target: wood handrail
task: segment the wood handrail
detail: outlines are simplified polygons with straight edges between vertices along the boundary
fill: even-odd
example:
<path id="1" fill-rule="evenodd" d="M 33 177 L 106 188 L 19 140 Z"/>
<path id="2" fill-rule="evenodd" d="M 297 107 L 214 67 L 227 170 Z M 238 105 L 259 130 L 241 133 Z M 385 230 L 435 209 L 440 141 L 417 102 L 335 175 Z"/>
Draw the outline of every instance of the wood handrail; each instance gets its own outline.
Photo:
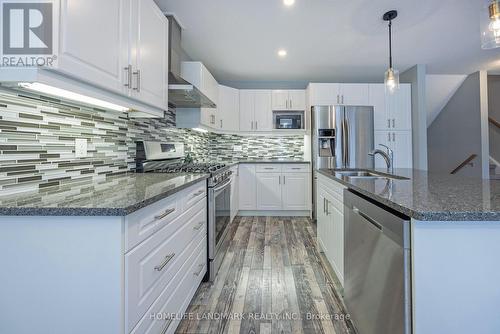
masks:
<path id="1" fill-rule="evenodd" d="M 497 121 L 491 117 L 488 117 L 489 122 L 499 128 L 500 128 L 500 122 Z"/>
<path id="2" fill-rule="evenodd" d="M 451 174 L 455 174 L 462 169 L 467 165 L 471 163 L 471 161 L 475 159 L 477 156 L 477 154 L 473 154 L 470 156 L 465 160 L 456 168 L 451 172 Z"/>

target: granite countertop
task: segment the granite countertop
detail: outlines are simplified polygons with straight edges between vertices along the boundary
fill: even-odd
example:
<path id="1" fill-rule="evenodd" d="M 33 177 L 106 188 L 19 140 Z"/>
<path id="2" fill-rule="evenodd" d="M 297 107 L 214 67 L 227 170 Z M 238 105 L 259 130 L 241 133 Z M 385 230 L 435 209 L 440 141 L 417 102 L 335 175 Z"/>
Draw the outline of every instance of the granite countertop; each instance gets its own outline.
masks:
<path id="1" fill-rule="evenodd" d="M 310 161 L 298 160 L 241 160 L 243 161 L 239 161 L 236 163 L 245 164 L 310 164 Z"/>
<path id="2" fill-rule="evenodd" d="M 467 178 L 453 175 L 429 173 L 425 171 L 408 169 L 396 169 L 393 174 L 399 176 L 409 178 L 409 180 L 391 179 L 352 179 L 336 175 L 335 171 L 342 170 L 320 169 L 319 173 L 343 184 L 353 190 L 416 220 L 429 221 L 500 221 L 500 180 L 484 180 L 477 178 Z M 380 173 L 388 173 L 384 170 L 374 170 Z"/>
<path id="3" fill-rule="evenodd" d="M 209 174 L 200 174 L 182 173 L 176 174 L 154 173 L 129 173 L 111 177 L 102 180 L 90 180 L 68 184 L 62 186 L 52 187 L 34 192 L 26 192 L 13 195 L 0 196 L 0 215 L 17 216 L 124 216 L 174 194 L 196 183 L 208 178 Z"/>

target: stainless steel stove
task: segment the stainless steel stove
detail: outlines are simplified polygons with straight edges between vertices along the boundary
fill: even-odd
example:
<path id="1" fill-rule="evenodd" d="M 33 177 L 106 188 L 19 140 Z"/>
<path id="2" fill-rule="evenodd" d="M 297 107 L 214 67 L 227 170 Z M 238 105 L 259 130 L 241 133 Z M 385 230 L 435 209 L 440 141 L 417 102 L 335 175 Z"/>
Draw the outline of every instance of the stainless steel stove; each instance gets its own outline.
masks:
<path id="1" fill-rule="evenodd" d="M 227 165 L 223 163 L 213 162 L 193 162 L 189 156 L 185 156 L 184 143 L 173 143 L 145 141 L 136 143 L 136 172 L 143 173 L 151 172 L 154 173 L 198 173 L 211 174 L 207 181 L 208 230 L 208 258 L 209 266 L 208 277 L 210 281 L 214 280 L 229 245 L 229 232 L 231 205 L 230 197 L 232 182 L 232 173 Z"/>

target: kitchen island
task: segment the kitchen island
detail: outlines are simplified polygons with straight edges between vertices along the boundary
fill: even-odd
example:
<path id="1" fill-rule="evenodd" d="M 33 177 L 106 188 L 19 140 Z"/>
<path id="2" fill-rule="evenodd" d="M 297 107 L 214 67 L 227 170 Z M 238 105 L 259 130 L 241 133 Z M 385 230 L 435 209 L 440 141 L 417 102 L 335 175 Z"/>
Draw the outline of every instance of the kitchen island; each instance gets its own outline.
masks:
<path id="1" fill-rule="evenodd" d="M 414 334 L 443 333 L 500 333 L 500 319 L 497 314 L 500 304 L 500 269 L 497 265 L 500 252 L 500 182 L 449 175 L 435 174 L 417 170 L 399 169 L 390 174 L 385 170 L 365 170 L 366 177 L 347 177 L 349 170 L 325 170 L 319 170 L 318 183 L 329 185 L 329 180 L 333 182 L 331 188 L 342 189 L 358 196 L 409 222 L 410 257 L 409 261 L 411 297 L 411 327 Z M 349 219 L 348 207 L 344 205 L 346 212 L 341 207 L 338 215 L 348 230 Z M 333 251 L 334 266 L 342 276 L 344 256 L 337 257 Z M 336 199 L 343 199 L 338 190 Z M 319 236 L 322 227 L 318 220 Z M 334 203 L 331 210 L 336 212 Z M 369 177 L 371 172 L 377 177 Z M 398 282 L 391 282 L 387 287 Z"/>
<path id="2" fill-rule="evenodd" d="M 174 317 L 165 317 L 164 314 L 183 314 L 207 271 L 207 174 L 128 173 L 99 180 L 89 179 L 60 186 L 46 188 L 38 191 L 0 197 L 0 261 L 2 268 L 0 279 L 0 333 L 107 333 L 111 334 L 134 333 L 173 333 L 181 319 Z"/>

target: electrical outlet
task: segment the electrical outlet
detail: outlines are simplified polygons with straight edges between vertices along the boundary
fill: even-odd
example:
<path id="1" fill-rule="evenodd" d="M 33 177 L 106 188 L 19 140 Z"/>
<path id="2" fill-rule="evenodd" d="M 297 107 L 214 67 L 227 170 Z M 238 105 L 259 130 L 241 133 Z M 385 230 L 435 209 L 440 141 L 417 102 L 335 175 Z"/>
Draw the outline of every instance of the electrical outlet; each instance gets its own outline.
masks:
<path id="1" fill-rule="evenodd" d="M 75 139 L 75 157 L 78 158 L 82 158 L 87 157 L 87 139 L 84 139 L 79 138 Z"/>
<path id="2" fill-rule="evenodd" d="M 233 151 L 242 151 L 242 146 L 240 145 L 234 145 L 233 147 Z"/>

